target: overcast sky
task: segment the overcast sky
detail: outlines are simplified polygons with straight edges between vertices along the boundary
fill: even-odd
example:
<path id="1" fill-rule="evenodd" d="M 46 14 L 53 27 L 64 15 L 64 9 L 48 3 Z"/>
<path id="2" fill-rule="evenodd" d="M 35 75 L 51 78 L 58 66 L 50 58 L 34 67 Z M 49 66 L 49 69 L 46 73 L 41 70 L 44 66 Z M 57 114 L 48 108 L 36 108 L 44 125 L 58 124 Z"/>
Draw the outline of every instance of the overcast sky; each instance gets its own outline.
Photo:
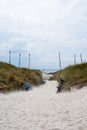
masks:
<path id="1" fill-rule="evenodd" d="M 82 55 L 83 61 L 86 62 L 87 60 L 87 0 L 0 0 L 0 61 L 4 61 L 7 62 L 9 61 L 8 57 L 9 51 L 10 49 L 12 53 L 12 61 L 11 59 L 12 64 L 18 66 L 18 57 L 20 52 L 21 54 L 21 66 L 27 67 L 28 65 L 28 55 L 30 52 L 31 56 L 31 68 L 44 69 L 48 68 L 51 69 L 59 69 L 58 53 L 60 52 L 61 57 L 62 67 L 63 68 L 74 63 L 74 60 L 73 55 L 76 54 L 76 59 L 79 64 L 80 62 L 80 52 Z"/>

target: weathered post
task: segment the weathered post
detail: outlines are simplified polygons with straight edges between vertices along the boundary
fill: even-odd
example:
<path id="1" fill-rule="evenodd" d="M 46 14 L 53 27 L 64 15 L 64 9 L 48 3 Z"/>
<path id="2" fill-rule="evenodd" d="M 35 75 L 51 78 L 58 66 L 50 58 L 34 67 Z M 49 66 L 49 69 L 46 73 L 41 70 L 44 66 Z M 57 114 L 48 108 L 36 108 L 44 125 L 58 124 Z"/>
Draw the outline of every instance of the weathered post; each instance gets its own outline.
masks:
<path id="1" fill-rule="evenodd" d="M 28 64 L 29 74 L 29 80 L 30 78 L 30 52 L 29 54 Z"/>
<path id="2" fill-rule="evenodd" d="M 76 65 L 76 54 L 74 54 L 74 65 Z"/>
<path id="3" fill-rule="evenodd" d="M 80 54 L 80 56 L 81 64 L 83 62 L 82 59 L 82 54 Z"/>
<path id="4" fill-rule="evenodd" d="M 59 67 L 61 71 L 61 62 L 60 51 L 59 53 Z"/>
<path id="5" fill-rule="evenodd" d="M 59 71 L 58 76 L 58 80 L 59 82 L 60 75 L 61 71 L 60 73 L 61 69 L 61 61 L 60 52 L 58 53 L 59 59 Z"/>
<path id="6" fill-rule="evenodd" d="M 21 61 L 21 54 L 19 54 L 19 67 L 20 69 Z"/>
<path id="7" fill-rule="evenodd" d="M 11 51 L 9 51 L 9 64 L 11 64 Z"/>
<path id="8" fill-rule="evenodd" d="M 29 54 L 28 65 L 28 69 L 30 69 L 30 52 Z"/>

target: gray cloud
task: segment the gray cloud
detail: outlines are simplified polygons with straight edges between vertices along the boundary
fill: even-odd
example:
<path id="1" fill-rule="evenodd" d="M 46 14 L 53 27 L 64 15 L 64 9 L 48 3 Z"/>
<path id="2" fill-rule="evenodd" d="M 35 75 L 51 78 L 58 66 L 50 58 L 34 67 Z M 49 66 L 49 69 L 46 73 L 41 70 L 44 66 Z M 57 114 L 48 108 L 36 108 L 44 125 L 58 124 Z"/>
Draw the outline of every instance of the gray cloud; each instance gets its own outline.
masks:
<path id="1" fill-rule="evenodd" d="M 71 56 L 73 59 L 73 55 L 75 52 L 78 56 L 80 54 L 78 53 L 83 53 L 84 57 L 86 56 L 87 40 L 87 24 L 86 26 L 87 20 L 87 9 L 86 4 L 87 6 L 87 1 L 85 0 L 33 0 L 14 0 L 16 1 L 8 0 L 0 0 L 0 51 L 2 55 L 6 55 L 7 51 L 11 50 L 15 50 L 18 52 L 24 52 L 28 54 L 30 52 L 32 55 L 32 66 L 35 67 L 40 67 L 40 65 L 44 67 L 56 67 L 56 65 L 58 58 L 58 53 L 60 50 L 62 58 L 64 66 L 65 66 L 73 62 L 72 60 L 71 62 Z M 4 60 L 1 57 L 0 60 Z M 38 61 L 35 59 L 39 59 Z M 25 60 L 27 60 L 26 57 Z M 16 62 L 15 59 L 14 62 Z M 67 57 L 69 56 L 70 58 Z"/>

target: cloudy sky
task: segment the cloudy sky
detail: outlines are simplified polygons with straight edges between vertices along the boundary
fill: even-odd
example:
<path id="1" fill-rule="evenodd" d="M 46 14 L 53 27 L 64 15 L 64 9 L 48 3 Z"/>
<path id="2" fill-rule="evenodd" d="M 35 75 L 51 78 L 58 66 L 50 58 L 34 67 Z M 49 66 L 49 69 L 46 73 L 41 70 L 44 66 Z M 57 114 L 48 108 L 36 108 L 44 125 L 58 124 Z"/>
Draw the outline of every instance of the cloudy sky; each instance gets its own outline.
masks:
<path id="1" fill-rule="evenodd" d="M 59 64 L 58 53 L 60 52 L 61 57 L 62 67 L 63 68 L 74 63 L 74 60 L 73 55 L 76 54 L 76 62 L 80 63 L 80 56 L 78 55 L 82 54 L 83 61 L 86 62 L 87 60 L 87 1 L 85 0 L 0 0 L 0 61 L 3 61 L 8 62 L 9 60 L 9 52 L 11 49 L 11 63 L 17 66 L 18 66 L 19 57 L 19 53 L 21 53 L 21 66 L 26 67 L 28 67 L 28 57 L 30 52 L 31 56 L 31 68 L 44 69 L 48 68 L 51 69 L 59 69 Z"/>

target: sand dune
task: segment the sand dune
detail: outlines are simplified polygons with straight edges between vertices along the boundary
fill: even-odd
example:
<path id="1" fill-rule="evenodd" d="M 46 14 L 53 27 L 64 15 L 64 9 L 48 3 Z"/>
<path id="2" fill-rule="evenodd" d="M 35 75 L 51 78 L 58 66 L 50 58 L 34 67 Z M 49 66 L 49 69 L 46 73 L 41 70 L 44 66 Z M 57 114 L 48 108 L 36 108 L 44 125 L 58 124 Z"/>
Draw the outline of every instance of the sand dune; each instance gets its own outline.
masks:
<path id="1" fill-rule="evenodd" d="M 38 88 L 34 88 L 34 89 L 27 92 L 26 91 L 22 92 L 23 91 L 17 92 L 16 92 L 4 95 L 5 94 L 0 94 L 0 130 L 87 130 L 87 87 L 82 88 L 81 90 L 77 90 L 69 93 L 68 92 L 56 94 L 56 85 L 57 85 L 56 81 L 47 81 L 45 85 L 43 85 Z"/>

